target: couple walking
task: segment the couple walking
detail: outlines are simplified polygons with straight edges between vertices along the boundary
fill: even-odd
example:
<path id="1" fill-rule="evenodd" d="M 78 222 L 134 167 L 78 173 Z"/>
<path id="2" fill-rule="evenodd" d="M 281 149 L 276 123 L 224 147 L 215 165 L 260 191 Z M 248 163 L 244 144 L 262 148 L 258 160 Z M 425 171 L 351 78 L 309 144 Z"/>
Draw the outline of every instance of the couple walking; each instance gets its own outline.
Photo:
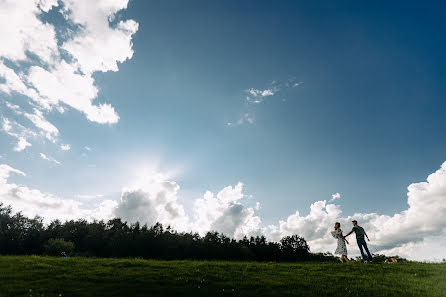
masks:
<path id="1" fill-rule="evenodd" d="M 364 237 L 366 237 L 368 241 L 370 241 L 364 229 L 358 225 L 356 220 L 352 221 L 353 226 L 352 230 L 348 234 L 343 236 L 340 223 L 336 221 L 334 228 L 335 230 L 331 232 L 332 236 L 337 239 L 337 249 L 334 253 L 340 255 L 341 262 L 349 262 L 347 255 L 347 250 L 346 243 L 349 244 L 346 237 L 355 232 L 356 236 L 357 243 L 364 261 L 367 262 L 367 260 L 372 261 L 373 259 L 370 253 L 366 242 Z M 364 249 L 366 252 L 368 257 L 365 256 Z"/>

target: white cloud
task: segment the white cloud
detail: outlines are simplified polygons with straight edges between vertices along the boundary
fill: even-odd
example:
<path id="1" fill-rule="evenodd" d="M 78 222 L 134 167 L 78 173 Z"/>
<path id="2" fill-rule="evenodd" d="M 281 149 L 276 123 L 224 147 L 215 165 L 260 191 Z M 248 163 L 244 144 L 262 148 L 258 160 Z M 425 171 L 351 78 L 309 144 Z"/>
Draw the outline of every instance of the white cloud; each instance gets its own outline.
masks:
<path id="1" fill-rule="evenodd" d="M 32 145 L 25 139 L 27 138 L 19 137 L 18 136 L 18 141 L 15 147 L 14 146 L 14 151 L 22 151 L 27 147 Z"/>
<path id="2" fill-rule="evenodd" d="M 427 242 L 431 242 L 433 238 L 446 232 L 446 161 L 440 169 L 428 176 L 427 182 L 414 183 L 408 186 L 408 209 L 390 216 L 373 213 L 357 213 L 352 216 L 340 217 L 341 211 L 339 206 L 322 201 L 318 201 L 311 205 L 310 215 L 300 216 L 298 212 L 288 217 L 286 221 L 280 221 L 278 226 L 270 226 L 268 231 L 271 237 L 275 239 L 291 234 L 298 234 L 304 236 L 308 241 L 313 250 L 325 251 L 332 248 L 334 244 L 329 232 L 334 222 L 339 221 L 346 231 L 351 229 L 351 220 L 356 219 L 360 225 L 364 227 L 369 235 L 373 252 L 382 251 L 398 251 L 412 258 L 419 259 L 429 259 L 436 255 L 430 255 L 418 253 L 416 248 Z M 354 245 L 350 247 L 356 252 Z"/>
<path id="3" fill-rule="evenodd" d="M 24 113 L 24 116 L 30 120 L 37 128 L 39 128 L 40 132 L 44 137 L 53 142 L 56 142 L 56 138 L 59 134 L 58 130 L 55 126 L 45 119 L 41 111 L 37 109 L 34 109 L 34 114 Z"/>
<path id="4" fill-rule="evenodd" d="M 247 92 L 252 96 L 255 97 L 263 97 L 272 96 L 274 95 L 276 90 L 272 89 L 271 88 L 262 90 L 258 89 L 251 88 L 250 90 L 249 88 Z"/>
<path id="5" fill-rule="evenodd" d="M 188 225 L 188 219 L 184 211 L 183 206 L 177 202 L 177 193 L 180 187 L 173 181 L 169 181 L 165 175 L 157 173 L 152 175 L 144 176 L 132 186 L 124 188 L 122 192 L 121 200 L 115 211 L 116 216 L 130 222 L 135 222 L 137 221 L 151 225 L 158 222 L 165 224 L 169 224 L 180 230 L 184 231 Z"/>
<path id="6" fill-rule="evenodd" d="M 407 243 L 397 247 L 381 251 L 387 255 L 398 255 L 403 257 L 408 258 L 424 261 L 429 261 L 440 262 L 446 259 L 446 249 L 444 248 L 446 245 L 446 233 L 435 236 L 426 236 L 422 241 L 412 242 Z"/>
<path id="7" fill-rule="evenodd" d="M 289 80 L 285 85 L 287 87 L 291 88 L 295 88 L 303 85 L 303 82 L 301 81 L 296 81 L 295 78 L 293 78 Z"/>
<path id="8" fill-rule="evenodd" d="M 118 123 L 119 117 L 112 106 L 108 104 L 93 105 L 92 102 L 97 96 L 98 90 L 94 83 L 94 79 L 89 75 L 79 74 L 77 65 L 62 61 L 49 71 L 39 66 L 35 66 L 31 67 L 27 78 L 29 83 L 35 87 L 39 94 L 48 99 L 48 102 L 53 105 L 57 105 L 64 103 L 73 108 L 83 112 L 90 121 L 101 123 Z"/>
<path id="9" fill-rule="evenodd" d="M 42 13 L 38 6 L 40 1 L 32 0 L 25 1 L 9 0 L 3 0 L 0 6 L 0 37 L 2 41 L 2 45 L 0 48 L 0 56 L 12 61 L 27 60 L 27 52 L 34 54 L 45 62 L 50 62 L 56 56 L 58 56 L 57 41 L 55 34 L 54 26 L 43 22 L 37 17 Z M 42 5 L 43 8 L 48 8 L 48 5 Z"/>
<path id="10" fill-rule="evenodd" d="M 43 11 L 47 12 L 53 8 L 58 6 L 58 0 L 40 0 L 39 6 Z"/>
<path id="11" fill-rule="evenodd" d="M 208 190 L 202 198 L 196 199 L 193 205 L 192 213 L 188 215 L 178 200 L 179 185 L 163 174 L 154 173 L 145 176 L 130 187 L 124 188 L 122 193 L 121 200 L 114 214 L 126 221 L 146 223 L 151 226 L 156 222 L 160 222 L 165 225 L 170 225 L 177 230 L 198 232 L 202 235 L 211 230 L 221 232 L 228 236 L 240 238 L 246 235 L 253 235 L 260 234 L 260 218 L 254 215 L 254 209 L 244 207 L 239 201 L 246 197 L 243 193 L 243 183 L 238 183 L 235 187 L 229 186 L 224 188 L 215 195 Z"/>
<path id="12" fill-rule="evenodd" d="M 131 37 L 138 29 L 138 23 L 132 20 L 122 21 L 118 22 L 115 28 L 110 27 L 109 20 L 114 17 L 116 12 L 127 7 L 128 0 L 97 1 L 93 6 L 90 0 L 65 0 L 64 3 L 69 12 L 67 15 L 76 23 L 82 26 L 76 37 L 64 43 L 62 47 L 70 53 L 78 62 L 83 72 L 88 74 L 97 71 L 118 71 L 118 62 L 123 62 L 133 56 Z"/>
<path id="13" fill-rule="evenodd" d="M 68 144 L 63 144 L 60 146 L 61 150 L 66 151 L 70 150 L 71 148 L 72 147 Z"/>
<path id="14" fill-rule="evenodd" d="M 56 163 L 57 165 L 61 165 L 61 162 L 57 161 L 57 160 L 50 156 L 45 155 L 44 153 L 40 153 L 40 157 L 45 160 Z"/>
<path id="15" fill-rule="evenodd" d="M 29 129 L 14 121 L 11 121 L 7 118 L 3 118 L 2 123 L 2 130 L 9 135 L 17 139 L 17 143 L 14 147 L 14 151 L 22 151 L 31 145 L 27 140 L 28 138 L 36 136 L 35 132 Z"/>
<path id="16" fill-rule="evenodd" d="M 44 193 L 38 190 L 8 182 L 8 180 L 13 173 L 25 176 L 23 172 L 1 163 L 0 168 L 0 202 L 6 205 L 11 205 L 15 212 L 21 211 L 24 215 L 29 217 L 40 216 L 44 218 L 46 222 L 56 219 L 65 220 L 85 218 L 90 220 L 94 218 L 99 219 L 108 219 L 112 218 L 112 211 L 116 206 L 117 202 L 109 200 L 105 200 L 97 204 L 87 208 L 83 203 L 69 199 L 63 199 L 51 194 Z"/>
<path id="17" fill-rule="evenodd" d="M 257 210 L 260 210 L 261 206 L 260 202 L 256 202 L 255 207 L 254 206 L 255 210 L 259 211 Z"/>
<path id="18" fill-rule="evenodd" d="M 297 211 L 278 224 L 262 227 L 260 217 L 255 215 L 255 211 L 260 207 L 257 203 L 255 208 L 245 208 L 241 202 L 246 196 L 243 192 L 243 183 L 238 183 L 235 187 L 227 186 L 215 195 L 207 190 L 203 197 L 194 201 L 192 214 L 188 216 L 184 213 L 182 207 L 177 200 L 178 185 L 162 177 L 155 183 L 159 187 L 151 190 L 138 188 L 129 191 L 124 191 L 120 207 L 125 210 L 126 218 L 145 219 L 147 223 L 159 220 L 181 230 L 190 229 L 203 234 L 211 229 L 240 239 L 243 235 L 251 235 L 264 234 L 271 240 L 277 241 L 284 236 L 295 234 L 302 236 L 308 241 L 312 251 L 334 251 L 336 243 L 330 235 L 332 229 L 335 222 L 340 221 L 345 233 L 352 228 L 351 222 L 354 218 L 365 228 L 372 241 L 369 245 L 372 252 L 382 252 L 395 253 L 414 259 L 432 259 L 446 256 L 440 249 L 437 239 L 446 233 L 446 161 L 439 170 L 429 176 L 425 182 L 411 184 L 408 188 L 408 209 L 392 216 L 380 215 L 375 213 L 365 214 L 358 213 L 351 216 L 342 216 L 341 206 L 325 201 L 316 201 L 311 205 L 309 214 L 303 216 Z M 168 215 L 160 215 L 161 211 L 168 202 L 173 202 L 176 207 L 182 209 L 171 221 Z M 352 236 L 352 243 L 349 247 L 350 254 L 359 254 Z M 338 200 L 341 195 L 335 192 L 331 199 Z M 422 253 L 424 249 L 436 252 L 431 254 Z M 157 197 L 168 197 L 158 201 Z M 168 183 L 168 188 L 164 188 L 164 183 Z M 147 182 L 146 185 L 152 185 L 154 182 Z"/>
<path id="19" fill-rule="evenodd" d="M 27 137 L 39 135 L 49 140 L 55 144 L 60 131 L 51 123 L 44 117 L 42 111 L 36 108 L 33 109 L 33 113 L 28 113 L 21 110 L 20 106 L 12 104 L 6 101 L 5 105 L 12 110 L 17 114 L 22 116 L 30 121 L 37 129 L 37 131 L 30 128 L 26 128 L 20 124 L 16 122 L 13 123 L 22 132 L 15 134 L 21 134 L 22 141 L 26 141 Z M 4 129 L 5 132 L 11 135 L 8 131 L 8 129 Z M 8 119 L 5 120 L 8 121 Z M 5 128 L 5 122 L 4 125 Z"/>
<path id="20" fill-rule="evenodd" d="M 332 199 L 330 199 L 330 202 L 332 202 L 336 200 L 341 198 L 341 197 L 340 193 L 334 193 L 336 194 L 332 194 Z"/>
<path id="21" fill-rule="evenodd" d="M 273 80 L 268 87 L 264 89 L 251 88 L 244 91 L 245 92 L 244 99 L 247 110 L 237 121 L 233 122 L 227 122 L 226 125 L 232 127 L 239 126 L 245 124 L 254 124 L 254 111 L 256 106 L 263 102 L 269 97 L 275 96 L 279 94 L 287 89 L 293 88 L 299 86 L 302 82 L 297 83 L 294 78 L 284 83 L 279 83 Z M 286 99 L 282 97 L 282 102 L 286 102 Z"/>
<path id="22" fill-rule="evenodd" d="M 25 84 L 23 76 L 19 76 L 14 70 L 4 65 L 4 64 L 0 59 L 0 78 L 3 78 L 4 82 L 0 84 L 0 91 L 8 95 L 10 95 L 14 92 L 24 95 L 30 98 L 35 101 L 39 102 L 39 96 L 37 92 L 33 89 L 28 88 Z M 17 111 L 16 105 L 10 104 L 9 107 L 11 107 Z M 0 15 L 2 15 L 1 12 L 0 10 Z"/>
<path id="23" fill-rule="evenodd" d="M 54 109 L 61 113 L 69 106 L 85 114 L 88 120 L 103 124 L 112 124 L 118 122 L 119 117 L 112 105 L 105 103 L 95 103 L 98 93 L 98 89 L 92 76 L 94 72 L 118 71 L 118 64 L 133 57 L 132 37 L 138 29 L 138 24 L 132 20 L 123 20 L 114 22 L 117 13 L 127 7 L 128 0 L 89 1 L 85 0 L 25 0 L 21 1 L 11 0 L 3 0 L 0 6 L 0 39 L 3 43 L 0 47 L 0 92 L 13 97 L 15 92 L 29 98 L 29 104 L 35 108 L 32 114 L 23 112 L 18 105 L 10 105 L 15 111 L 32 121 L 41 135 L 55 143 L 59 134 L 57 128 L 44 118 L 46 113 Z M 49 10 L 62 15 L 67 22 L 57 22 L 57 31 L 51 19 L 44 21 L 46 14 Z M 27 138 L 21 137 L 22 148 Z"/>
<path id="24" fill-rule="evenodd" d="M 91 151 L 91 148 L 87 146 L 84 146 L 84 149 L 88 151 Z"/>
<path id="25" fill-rule="evenodd" d="M 21 110 L 20 106 L 12 104 L 9 102 L 5 101 L 6 106 L 11 109 L 15 111 L 20 114 L 21 114 L 20 108 Z"/>
<path id="26" fill-rule="evenodd" d="M 262 103 L 265 98 L 266 97 L 270 96 L 274 96 L 275 94 L 278 90 L 277 88 L 272 88 L 261 90 L 252 88 L 247 90 L 248 96 L 246 96 L 246 101 L 250 103 L 257 104 Z"/>
<path id="27" fill-rule="evenodd" d="M 251 208 L 245 208 L 239 201 L 246 196 L 243 193 L 243 185 L 240 181 L 235 187 L 229 186 L 224 188 L 216 195 L 209 191 L 204 194 L 203 198 L 197 199 L 194 204 L 194 213 L 193 222 L 191 225 L 192 229 L 202 234 L 210 230 L 221 232 L 228 236 L 239 238 L 248 235 L 258 234 L 260 230 L 259 227 L 261 221 L 259 217 L 254 215 L 254 210 Z"/>
<path id="28" fill-rule="evenodd" d="M 331 227 L 341 213 L 340 207 L 332 204 L 327 204 L 325 200 L 323 201 L 317 201 L 310 206 L 310 213 L 305 216 L 301 216 L 298 210 L 284 221 L 280 221 L 278 226 L 269 226 L 267 231 L 271 239 L 278 240 L 283 237 L 289 235 L 297 234 L 304 237 L 308 241 L 316 243 L 316 249 L 321 243 L 321 239 L 329 239 L 322 242 L 329 245 L 332 239 L 327 236 L 331 230 Z M 314 250 L 314 244 L 309 246 Z"/>
<path id="29" fill-rule="evenodd" d="M 373 213 L 358 213 L 343 217 L 341 207 L 325 200 L 314 202 L 310 207 L 310 211 L 306 216 L 297 211 L 275 225 L 261 227 L 261 218 L 254 212 L 259 209 L 260 203 L 253 208 L 243 206 L 243 202 L 248 196 L 243 193 L 243 184 L 240 182 L 234 186 L 225 187 L 216 194 L 209 191 L 192 203 L 192 211 L 188 216 L 179 200 L 178 195 L 180 186 L 166 175 L 155 173 L 143 176 L 132 185 L 123 189 L 120 202 L 105 200 L 91 208 L 87 208 L 77 201 L 61 198 L 7 182 L 11 173 L 25 174 L 6 165 L 0 165 L 0 201 L 13 206 L 14 210 L 24 211 L 26 215 L 40 214 L 47 219 L 61 219 L 82 217 L 90 218 L 118 216 L 130 222 L 139 221 L 150 225 L 158 221 L 180 231 L 196 231 L 203 234 L 211 229 L 236 238 L 264 234 L 268 239 L 277 241 L 284 236 L 295 234 L 302 236 L 308 241 L 312 251 L 334 251 L 336 243 L 329 234 L 335 222 L 340 222 L 345 233 L 351 229 L 351 220 L 356 219 L 366 230 L 371 240 L 369 247 L 373 253 L 384 252 L 421 260 L 428 259 L 432 260 L 446 257 L 443 245 L 446 232 L 446 161 L 440 169 L 430 175 L 426 182 L 414 183 L 408 186 L 408 209 L 390 216 Z M 358 250 L 351 236 L 352 245 L 348 246 L 350 255 L 358 255 Z"/>

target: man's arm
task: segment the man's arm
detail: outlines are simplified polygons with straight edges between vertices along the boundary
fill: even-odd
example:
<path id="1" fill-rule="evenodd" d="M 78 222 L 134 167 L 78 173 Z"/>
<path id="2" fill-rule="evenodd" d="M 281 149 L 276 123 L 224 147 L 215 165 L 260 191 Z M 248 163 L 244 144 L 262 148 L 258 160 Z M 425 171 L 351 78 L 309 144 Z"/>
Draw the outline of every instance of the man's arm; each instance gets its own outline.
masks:
<path id="1" fill-rule="evenodd" d="M 351 230 L 349 233 L 344 236 L 344 238 L 348 236 L 354 232 L 354 230 Z"/>
<path id="2" fill-rule="evenodd" d="M 370 241 L 370 240 L 366 232 L 364 230 L 364 233 L 368 241 Z"/>

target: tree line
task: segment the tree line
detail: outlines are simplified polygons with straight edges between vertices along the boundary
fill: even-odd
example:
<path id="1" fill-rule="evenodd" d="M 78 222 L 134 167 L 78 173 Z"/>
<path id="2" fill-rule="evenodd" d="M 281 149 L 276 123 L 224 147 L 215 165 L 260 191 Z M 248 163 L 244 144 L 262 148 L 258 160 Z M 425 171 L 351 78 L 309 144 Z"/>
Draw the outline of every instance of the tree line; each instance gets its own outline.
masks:
<path id="1" fill-rule="evenodd" d="M 59 255 L 62 251 L 70 255 L 98 257 L 135 257 L 170 260 L 177 259 L 230 260 L 279 261 L 302 261 L 315 260 L 332 261 L 336 258 L 328 254 L 312 254 L 305 239 L 296 235 L 284 237 L 278 242 L 270 242 L 263 236 L 252 237 L 236 240 L 217 232 L 209 232 L 202 237 L 197 233 L 180 233 L 174 230 L 169 226 L 165 227 L 158 223 L 150 227 L 139 223 L 127 223 L 118 218 L 112 219 L 106 222 L 102 221 L 89 222 L 83 219 L 63 222 L 56 220 L 45 226 L 41 217 L 28 218 L 19 213 L 13 214 L 11 207 L 0 204 L 0 254 L 29 255 Z"/>

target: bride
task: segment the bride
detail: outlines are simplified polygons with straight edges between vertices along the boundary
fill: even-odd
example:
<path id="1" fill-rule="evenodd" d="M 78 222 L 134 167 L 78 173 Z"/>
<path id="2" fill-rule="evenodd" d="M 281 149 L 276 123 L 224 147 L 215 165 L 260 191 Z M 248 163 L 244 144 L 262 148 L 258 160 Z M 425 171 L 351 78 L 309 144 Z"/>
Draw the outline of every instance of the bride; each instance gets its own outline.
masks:
<path id="1" fill-rule="evenodd" d="M 343 261 L 349 262 L 349 260 L 347 256 L 347 248 L 345 243 L 349 244 L 349 243 L 344 237 L 342 233 L 342 231 L 340 227 L 342 225 L 338 222 L 336 222 L 334 226 L 335 230 L 331 232 L 332 236 L 337 239 L 337 247 L 334 253 L 340 255 L 340 258 L 341 262 L 345 262 Z"/>

